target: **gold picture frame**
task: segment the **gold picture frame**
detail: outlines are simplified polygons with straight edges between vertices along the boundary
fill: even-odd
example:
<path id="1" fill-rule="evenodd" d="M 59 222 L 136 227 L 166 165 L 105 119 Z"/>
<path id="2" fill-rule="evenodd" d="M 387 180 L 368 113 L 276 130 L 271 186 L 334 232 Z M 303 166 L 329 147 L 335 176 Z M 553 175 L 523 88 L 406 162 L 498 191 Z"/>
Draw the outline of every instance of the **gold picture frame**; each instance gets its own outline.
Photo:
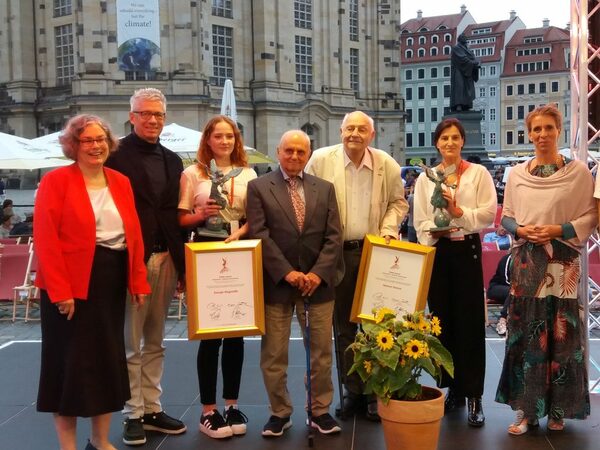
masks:
<path id="1" fill-rule="evenodd" d="M 260 240 L 241 240 L 228 243 L 221 242 L 209 242 L 189 243 L 185 245 L 186 277 L 186 286 L 188 313 L 188 339 L 195 340 L 223 338 L 265 334 L 262 261 L 262 245 Z"/>
<path id="2" fill-rule="evenodd" d="M 427 297 L 436 248 L 392 239 L 388 245 L 383 238 L 372 235 L 365 235 L 361 259 L 350 320 L 359 323 L 364 320 L 374 320 L 373 309 L 387 307 L 395 311 L 399 318 L 405 313 L 424 309 L 427 301 Z"/>

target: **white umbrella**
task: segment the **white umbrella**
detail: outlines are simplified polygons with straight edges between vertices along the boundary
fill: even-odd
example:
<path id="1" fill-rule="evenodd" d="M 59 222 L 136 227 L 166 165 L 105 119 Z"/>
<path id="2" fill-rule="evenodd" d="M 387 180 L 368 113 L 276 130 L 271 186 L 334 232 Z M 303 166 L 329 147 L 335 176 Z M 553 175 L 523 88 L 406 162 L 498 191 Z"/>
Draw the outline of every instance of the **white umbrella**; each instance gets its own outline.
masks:
<path id="1" fill-rule="evenodd" d="M 231 79 L 226 79 L 224 84 L 222 100 L 220 113 L 231 118 L 237 124 L 237 116 L 236 103 L 233 85 Z"/>
<path id="2" fill-rule="evenodd" d="M 50 158 L 52 156 L 51 152 L 40 146 L 34 144 L 28 139 L 3 133 L 0 133 L 0 169 L 21 169 L 30 170 L 51 167 L 56 167 L 69 164 L 73 161 Z"/>
<path id="3" fill-rule="evenodd" d="M 58 131 L 53 133 L 31 139 L 31 143 L 36 146 L 41 147 L 49 151 L 52 157 L 60 157 L 64 156 L 61 145 L 58 139 L 62 131 Z"/>

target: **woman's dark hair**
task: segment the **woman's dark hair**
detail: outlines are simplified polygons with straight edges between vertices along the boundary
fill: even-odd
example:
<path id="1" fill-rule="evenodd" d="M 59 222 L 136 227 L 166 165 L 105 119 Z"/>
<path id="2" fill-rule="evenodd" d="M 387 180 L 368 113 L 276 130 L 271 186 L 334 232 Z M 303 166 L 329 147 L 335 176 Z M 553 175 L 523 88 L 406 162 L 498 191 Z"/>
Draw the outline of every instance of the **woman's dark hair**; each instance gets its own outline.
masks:
<path id="1" fill-rule="evenodd" d="M 447 118 L 440 122 L 437 126 L 434 133 L 433 141 L 435 146 L 437 146 L 437 143 L 443 131 L 453 126 L 454 126 L 458 129 L 461 136 L 464 142 L 466 140 L 464 127 L 458 119 L 454 118 Z"/>

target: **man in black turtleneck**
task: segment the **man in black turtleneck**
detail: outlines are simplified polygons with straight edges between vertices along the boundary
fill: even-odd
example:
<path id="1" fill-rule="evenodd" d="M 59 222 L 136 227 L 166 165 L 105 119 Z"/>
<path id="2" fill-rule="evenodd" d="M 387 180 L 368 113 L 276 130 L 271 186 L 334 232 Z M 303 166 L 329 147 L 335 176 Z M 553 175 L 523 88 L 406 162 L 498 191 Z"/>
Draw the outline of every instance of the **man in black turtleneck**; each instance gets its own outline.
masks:
<path id="1" fill-rule="evenodd" d="M 168 308 L 174 294 L 179 279 L 182 284 L 184 277 L 184 253 L 182 233 L 177 220 L 177 208 L 179 196 L 179 182 L 183 167 L 182 161 L 177 155 L 160 144 L 159 137 L 164 125 L 166 109 L 166 98 L 158 89 L 144 88 L 135 91 L 130 100 L 130 121 L 134 126 L 133 132 L 121 140 L 118 151 L 112 154 L 105 165 L 121 172 L 129 178 L 134 192 L 136 207 L 143 234 L 148 277 L 153 292 L 144 305 L 138 309 L 127 301 L 125 323 L 125 344 L 129 375 L 131 396 L 123 411 L 126 416 L 123 435 L 124 444 L 139 445 L 146 443 L 145 429 L 169 434 L 185 433 L 186 427 L 180 420 L 170 417 L 164 412 L 160 401 L 164 354 L 163 338 Z"/>

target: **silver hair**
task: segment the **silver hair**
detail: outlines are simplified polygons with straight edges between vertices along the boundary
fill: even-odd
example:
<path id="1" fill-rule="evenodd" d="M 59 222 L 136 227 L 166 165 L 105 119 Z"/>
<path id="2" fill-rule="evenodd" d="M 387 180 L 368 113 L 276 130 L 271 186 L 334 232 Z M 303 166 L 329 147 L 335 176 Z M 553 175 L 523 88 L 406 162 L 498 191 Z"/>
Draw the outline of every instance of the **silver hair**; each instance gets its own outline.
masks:
<path id="1" fill-rule="evenodd" d="M 167 102 L 166 98 L 163 93 L 159 90 L 155 88 L 150 88 L 146 87 L 135 90 L 133 94 L 130 99 L 130 111 L 133 111 L 135 103 L 139 100 L 159 101 L 162 103 L 165 113 L 167 108 Z"/>
<path id="2" fill-rule="evenodd" d="M 357 113 L 357 112 L 365 116 L 368 120 L 370 124 L 372 129 L 375 130 L 374 122 L 373 118 L 369 116 L 369 115 L 362 111 L 360 111 L 356 110 L 358 111 L 353 111 L 346 114 L 343 119 L 342 124 L 342 129 L 344 124 L 351 114 Z"/>

